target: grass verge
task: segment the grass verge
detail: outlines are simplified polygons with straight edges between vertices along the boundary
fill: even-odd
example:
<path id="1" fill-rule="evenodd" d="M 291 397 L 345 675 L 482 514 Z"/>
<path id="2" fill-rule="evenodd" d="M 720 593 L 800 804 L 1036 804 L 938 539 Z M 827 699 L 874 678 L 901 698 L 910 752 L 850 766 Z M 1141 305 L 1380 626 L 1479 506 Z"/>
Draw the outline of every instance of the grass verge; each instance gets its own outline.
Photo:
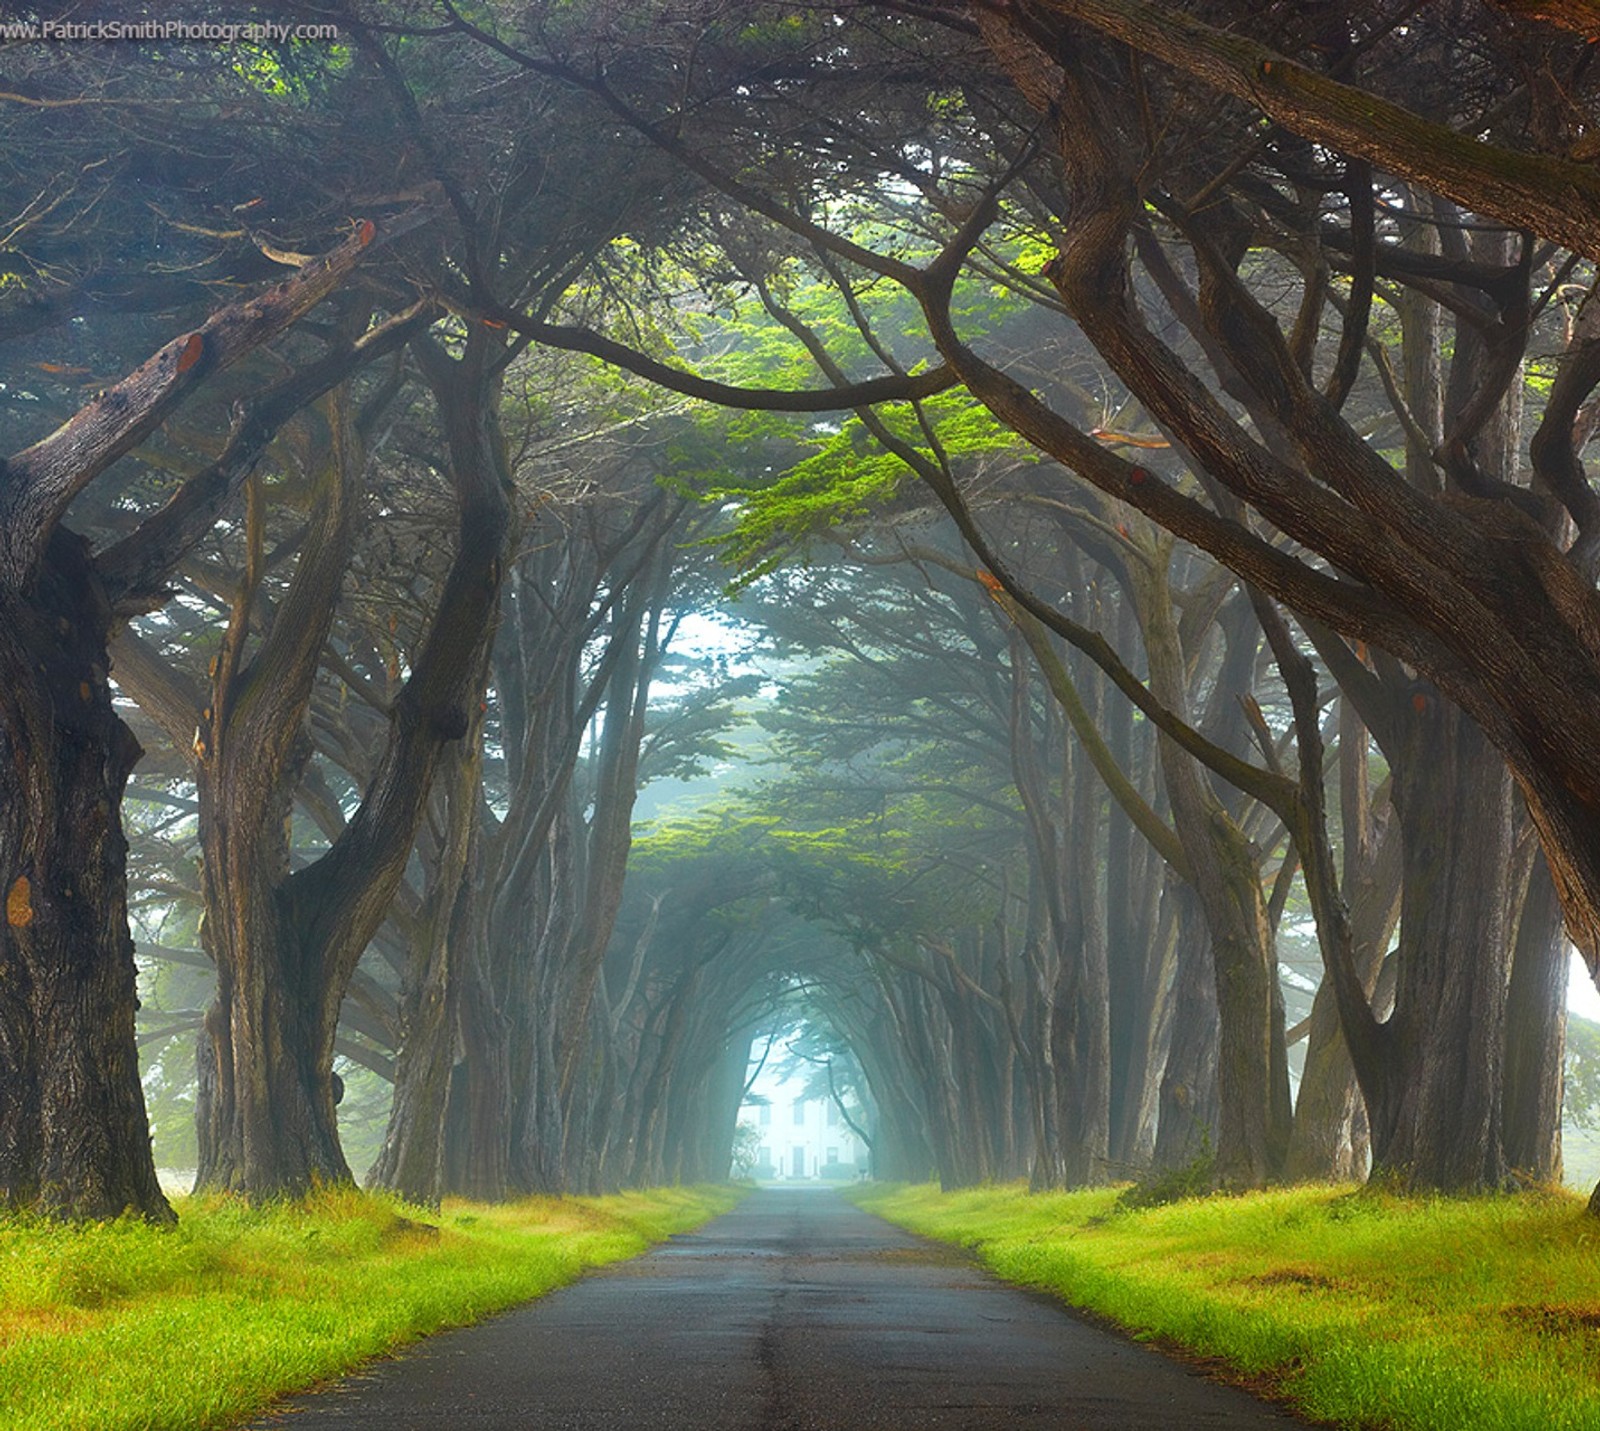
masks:
<path id="1" fill-rule="evenodd" d="M 850 1192 L 857 1204 L 920 1234 L 970 1247 L 1003 1279 L 1057 1294 L 1148 1339 L 1157 1339 L 1227 1368 L 1232 1377 L 1284 1398 L 1310 1416 L 1340 1426 L 1405 1431 L 1596 1431 L 1600 1426 L 1600 1224 L 1584 1216 L 1582 1199 L 1560 1192 L 1466 1199 L 1402 1197 L 1349 1188 L 1305 1187 L 1200 1199 L 1139 1211 L 1119 1210 L 1115 1191 L 1030 1195 L 1018 1185 L 944 1194 L 930 1187 L 867 1186 Z"/>
<path id="2" fill-rule="evenodd" d="M 163 1232 L 132 1221 L 76 1228 L 22 1219 L 0 1220 L 0 1426 L 9 1431 L 188 1431 L 225 1427 L 258 1412 L 277 1396 L 328 1379 L 425 1334 L 474 1321 L 570 1281 L 587 1268 L 629 1257 L 734 1205 L 743 1191 L 721 1187 L 655 1190 L 598 1198 L 536 1199 L 500 1206 L 448 1202 L 435 1214 L 350 1189 L 328 1189 L 305 1201 L 255 1208 L 223 1197 L 179 1200 L 179 1227 Z"/>

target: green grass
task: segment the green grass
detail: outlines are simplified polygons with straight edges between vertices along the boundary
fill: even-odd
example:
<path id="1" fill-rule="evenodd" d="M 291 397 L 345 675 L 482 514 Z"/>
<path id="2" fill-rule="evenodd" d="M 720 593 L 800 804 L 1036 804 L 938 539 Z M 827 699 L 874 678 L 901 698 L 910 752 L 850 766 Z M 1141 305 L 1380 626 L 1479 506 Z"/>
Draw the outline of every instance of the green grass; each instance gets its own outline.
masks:
<path id="1" fill-rule="evenodd" d="M 602 1198 L 537 1199 L 501 1206 L 448 1203 L 436 1215 L 349 1189 L 329 1189 L 304 1202 L 254 1208 L 229 1198 L 179 1200 L 177 1229 L 162 1231 L 131 1221 L 76 1228 L 30 1220 L 0 1220 L 0 1427 L 8 1431 L 185 1431 L 228 1426 L 255 1413 L 281 1394 L 326 1380 L 427 1333 L 473 1321 L 564 1284 L 589 1267 L 628 1257 L 735 1204 L 743 1190 L 698 1188 L 637 1192 Z"/>
<path id="2" fill-rule="evenodd" d="M 971 1247 L 1002 1278 L 1048 1291 L 1117 1322 L 1142 1337 L 1165 1341 L 1226 1366 L 1237 1378 L 1284 1396 L 1308 1414 L 1340 1426 L 1420 1431 L 1591 1431 L 1600 1428 L 1600 1223 L 1583 1215 L 1583 1199 L 1557 1192 L 1471 1199 L 1413 1198 L 1327 1187 L 1274 1190 L 1241 1197 L 1215 1196 L 1136 1212 L 1118 1210 L 1115 1190 L 1029 1196 L 1021 1187 L 992 1187 L 945 1195 L 927 1187 L 866 1187 L 850 1194 L 860 1205 L 918 1233 Z"/>

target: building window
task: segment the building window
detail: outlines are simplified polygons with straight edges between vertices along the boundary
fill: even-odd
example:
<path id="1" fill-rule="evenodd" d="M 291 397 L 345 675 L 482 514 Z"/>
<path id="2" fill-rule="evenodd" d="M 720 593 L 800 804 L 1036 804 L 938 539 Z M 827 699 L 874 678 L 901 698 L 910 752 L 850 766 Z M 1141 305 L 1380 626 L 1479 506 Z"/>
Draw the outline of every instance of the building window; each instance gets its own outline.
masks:
<path id="1" fill-rule="evenodd" d="M 796 1126 L 804 1126 L 806 1119 L 805 1111 L 806 1102 L 802 1099 L 795 1099 L 793 1107 L 793 1121 Z"/>
<path id="2" fill-rule="evenodd" d="M 826 1122 L 828 1127 L 836 1127 L 839 1123 L 839 1111 L 836 1104 L 829 1102 L 826 1106 Z"/>
<path id="3" fill-rule="evenodd" d="M 839 1161 L 839 1149 L 836 1147 L 829 1147 L 826 1151 L 826 1162 L 829 1164 L 837 1164 Z"/>
<path id="4" fill-rule="evenodd" d="M 758 1120 L 759 1125 L 763 1127 L 770 1126 L 772 1121 L 772 1110 L 770 1104 L 763 1104 L 759 1107 Z"/>

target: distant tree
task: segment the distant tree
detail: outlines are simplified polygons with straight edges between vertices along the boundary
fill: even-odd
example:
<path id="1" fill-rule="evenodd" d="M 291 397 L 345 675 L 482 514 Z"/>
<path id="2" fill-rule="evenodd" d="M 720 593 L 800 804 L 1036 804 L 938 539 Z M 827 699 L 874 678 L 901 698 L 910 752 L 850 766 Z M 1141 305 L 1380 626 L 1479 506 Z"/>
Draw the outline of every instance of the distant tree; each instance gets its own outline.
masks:
<path id="1" fill-rule="evenodd" d="M 735 1129 L 733 1144 L 733 1154 L 728 1175 L 732 1180 L 743 1180 L 752 1177 L 759 1165 L 763 1134 L 758 1126 L 747 1122 L 740 1122 Z"/>
<path id="2" fill-rule="evenodd" d="M 1586 1018 L 1569 1017 L 1565 1070 L 1565 1117 L 1577 1126 L 1590 1131 L 1600 1130 L 1600 1025 Z"/>

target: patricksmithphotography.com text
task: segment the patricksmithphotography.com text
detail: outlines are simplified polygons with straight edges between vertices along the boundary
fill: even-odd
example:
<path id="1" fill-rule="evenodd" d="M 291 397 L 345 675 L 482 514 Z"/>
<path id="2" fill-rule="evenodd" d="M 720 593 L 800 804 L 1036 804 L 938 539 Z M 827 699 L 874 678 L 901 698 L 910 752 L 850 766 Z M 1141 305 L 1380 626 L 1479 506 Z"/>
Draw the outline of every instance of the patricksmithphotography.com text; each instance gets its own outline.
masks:
<path id="1" fill-rule="evenodd" d="M 231 23 L 226 21 L 161 19 L 73 21 L 48 20 L 0 22 L 0 42 L 82 43 L 87 42 L 161 42 L 229 44 L 281 43 L 296 40 L 329 42 L 340 38 L 337 24 L 282 24 L 274 22 Z"/>

